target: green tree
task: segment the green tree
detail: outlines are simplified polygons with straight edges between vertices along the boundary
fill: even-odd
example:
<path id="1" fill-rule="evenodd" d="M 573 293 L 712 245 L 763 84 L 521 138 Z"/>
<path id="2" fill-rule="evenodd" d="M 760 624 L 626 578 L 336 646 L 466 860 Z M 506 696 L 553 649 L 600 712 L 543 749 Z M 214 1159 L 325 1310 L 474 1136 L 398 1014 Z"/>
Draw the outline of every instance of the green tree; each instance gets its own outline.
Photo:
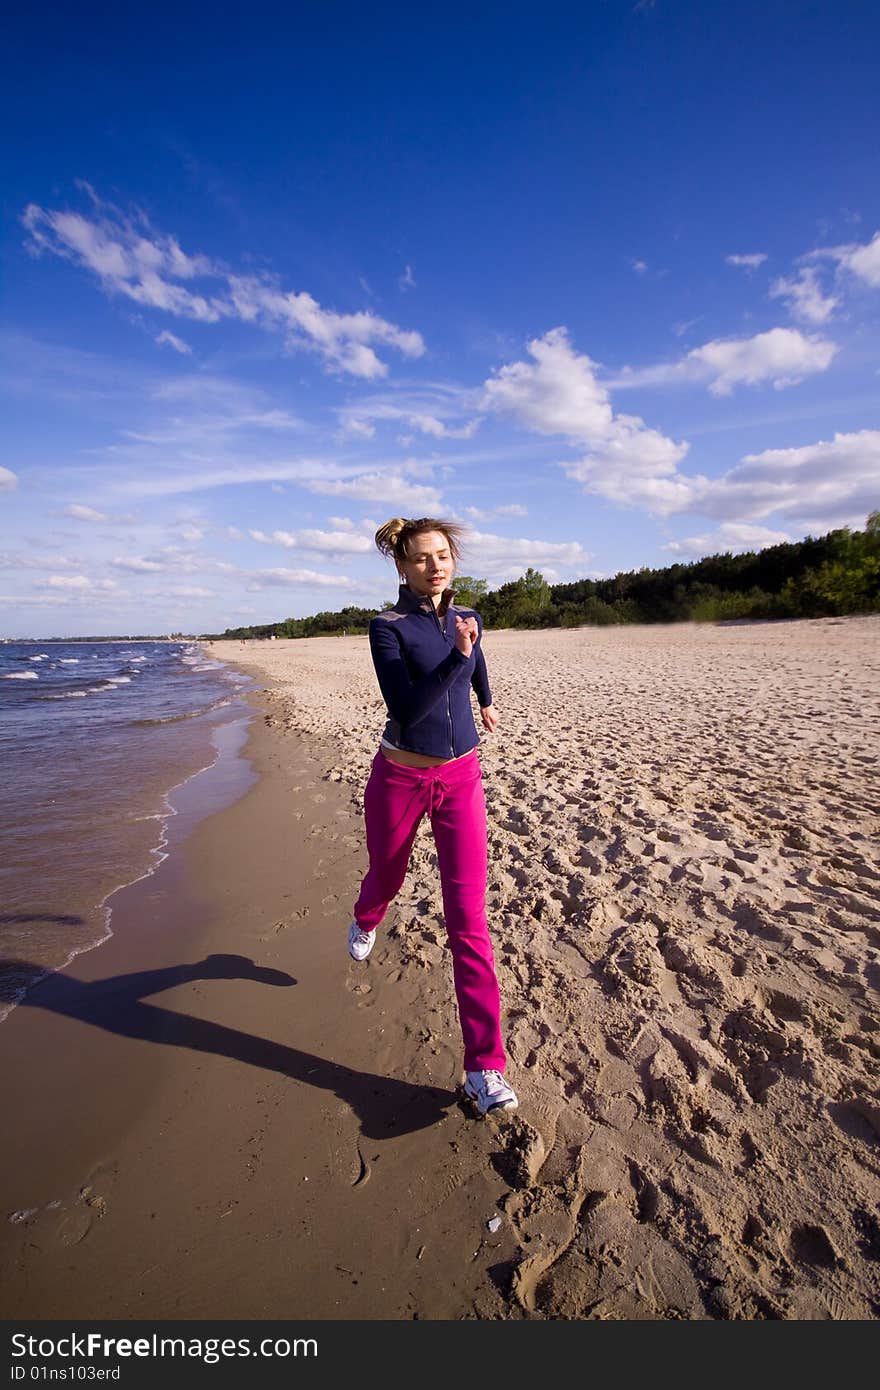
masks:
<path id="1" fill-rule="evenodd" d="M 462 575 L 454 578 L 451 585 L 455 600 L 460 606 L 479 609 L 488 592 L 488 582 L 484 579 Z"/>

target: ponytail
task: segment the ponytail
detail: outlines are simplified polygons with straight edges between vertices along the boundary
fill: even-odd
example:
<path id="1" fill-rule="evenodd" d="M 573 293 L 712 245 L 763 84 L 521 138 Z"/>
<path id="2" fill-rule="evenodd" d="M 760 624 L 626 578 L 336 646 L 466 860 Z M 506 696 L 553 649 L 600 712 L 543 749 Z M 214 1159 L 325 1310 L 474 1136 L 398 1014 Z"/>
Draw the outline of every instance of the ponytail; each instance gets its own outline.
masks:
<path id="1" fill-rule="evenodd" d="M 411 538 L 424 532 L 435 531 L 442 533 L 446 537 L 454 564 L 457 566 L 460 560 L 462 542 L 465 535 L 465 528 L 460 524 L 434 518 L 425 517 L 417 519 L 394 517 L 382 525 L 375 533 L 375 543 L 380 552 L 398 562 L 408 559 L 408 545 Z"/>
<path id="2" fill-rule="evenodd" d="M 401 533 L 408 523 L 406 518 L 396 517 L 391 519 L 379 528 L 375 534 L 375 543 L 380 552 L 390 557 L 395 555 Z"/>

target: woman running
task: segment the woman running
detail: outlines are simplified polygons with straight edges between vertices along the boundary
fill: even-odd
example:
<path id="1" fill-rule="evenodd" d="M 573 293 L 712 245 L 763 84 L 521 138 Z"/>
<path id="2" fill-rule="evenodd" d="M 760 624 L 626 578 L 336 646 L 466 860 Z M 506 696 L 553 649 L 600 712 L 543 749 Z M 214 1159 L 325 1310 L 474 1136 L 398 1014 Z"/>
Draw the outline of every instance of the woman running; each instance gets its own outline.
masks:
<path id="1" fill-rule="evenodd" d="M 487 840 L 485 802 L 470 691 L 475 689 L 484 728 L 491 732 L 497 726 L 481 644 L 482 623 L 474 609 L 455 606 L 450 585 L 459 558 L 463 527 L 442 520 L 393 518 L 375 532 L 376 547 L 395 562 L 401 582 L 397 604 L 370 621 L 369 638 L 376 675 L 389 715 L 364 793 L 368 865 L 349 929 L 349 955 L 363 962 L 373 949 L 375 930 L 404 881 L 418 825 L 426 813 L 430 818 L 440 870 L 442 893 L 464 1049 L 465 1090 L 481 1114 L 518 1108 L 517 1095 L 504 1078 L 505 1057 L 500 1028 L 500 999 L 486 917 Z"/>

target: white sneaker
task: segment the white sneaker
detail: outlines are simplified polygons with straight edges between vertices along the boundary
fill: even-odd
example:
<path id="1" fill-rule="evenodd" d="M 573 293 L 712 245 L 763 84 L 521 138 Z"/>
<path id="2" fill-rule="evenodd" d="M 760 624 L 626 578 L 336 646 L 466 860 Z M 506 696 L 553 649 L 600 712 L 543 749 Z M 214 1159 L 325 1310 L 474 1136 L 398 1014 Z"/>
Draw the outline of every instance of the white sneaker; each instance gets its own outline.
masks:
<path id="1" fill-rule="evenodd" d="M 357 961 L 363 961 L 370 955 L 375 939 L 375 931 L 365 931 L 360 928 L 356 920 L 353 920 L 349 926 L 348 941 L 349 954 Z"/>
<path id="2" fill-rule="evenodd" d="M 481 1116 L 495 1110 L 514 1110 L 518 1108 L 518 1099 L 515 1092 L 505 1081 L 501 1073 L 496 1070 L 466 1071 L 465 1094 L 475 1101 Z"/>

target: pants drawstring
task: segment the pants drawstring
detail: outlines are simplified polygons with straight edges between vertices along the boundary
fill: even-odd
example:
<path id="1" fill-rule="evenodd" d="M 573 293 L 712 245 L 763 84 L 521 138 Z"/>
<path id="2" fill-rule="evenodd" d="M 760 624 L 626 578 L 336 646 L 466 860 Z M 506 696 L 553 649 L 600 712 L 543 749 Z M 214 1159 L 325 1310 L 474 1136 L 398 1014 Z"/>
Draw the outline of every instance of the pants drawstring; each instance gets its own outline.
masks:
<path id="1" fill-rule="evenodd" d="M 428 815 L 432 817 L 437 810 L 441 807 L 449 790 L 448 786 L 438 777 L 430 782 L 429 789 L 427 811 Z"/>
<path id="2" fill-rule="evenodd" d="M 428 780 L 425 788 L 418 784 L 414 786 L 399 818 L 399 825 L 409 821 L 415 808 L 415 803 L 421 800 L 425 791 L 423 812 L 432 817 L 442 806 L 450 789 L 441 778 L 437 777 Z"/>

